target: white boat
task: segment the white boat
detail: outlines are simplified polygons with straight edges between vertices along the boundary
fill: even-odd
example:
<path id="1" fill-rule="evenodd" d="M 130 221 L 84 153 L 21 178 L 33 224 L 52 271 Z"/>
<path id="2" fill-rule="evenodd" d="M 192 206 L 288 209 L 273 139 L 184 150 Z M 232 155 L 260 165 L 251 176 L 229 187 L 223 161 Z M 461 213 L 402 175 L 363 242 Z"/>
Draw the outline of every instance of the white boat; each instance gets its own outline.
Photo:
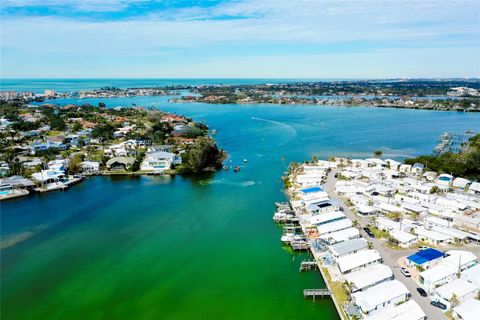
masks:
<path id="1" fill-rule="evenodd" d="M 284 222 L 288 220 L 290 220 L 294 218 L 294 216 L 293 214 L 289 214 L 284 212 L 276 212 L 273 217 L 273 220 L 277 222 Z"/>
<path id="2" fill-rule="evenodd" d="M 294 239 L 295 235 L 296 234 L 291 233 L 287 233 L 283 235 L 282 234 L 281 241 L 284 243 L 288 244 Z"/>

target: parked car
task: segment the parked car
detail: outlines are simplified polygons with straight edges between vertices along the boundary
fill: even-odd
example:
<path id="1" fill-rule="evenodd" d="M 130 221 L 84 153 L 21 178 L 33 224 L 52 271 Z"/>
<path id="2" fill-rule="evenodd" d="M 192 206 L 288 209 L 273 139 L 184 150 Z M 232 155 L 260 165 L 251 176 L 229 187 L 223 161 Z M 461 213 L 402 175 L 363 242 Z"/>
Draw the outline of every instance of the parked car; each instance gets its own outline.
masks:
<path id="1" fill-rule="evenodd" d="M 369 237 L 374 238 L 374 235 L 368 227 L 364 227 L 363 229 L 367 234 Z"/>
<path id="2" fill-rule="evenodd" d="M 401 269 L 401 273 L 406 277 L 411 277 L 411 275 L 408 269 L 401 267 L 403 268 L 399 268 Z"/>
<path id="3" fill-rule="evenodd" d="M 448 307 L 444 304 L 438 301 L 431 301 L 431 305 L 432 305 L 439 308 L 443 310 L 446 310 L 447 308 Z"/>
<path id="4" fill-rule="evenodd" d="M 427 294 L 425 290 L 421 288 L 418 288 L 416 289 L 419 294 L 423 297 L 427 297 Z"/>

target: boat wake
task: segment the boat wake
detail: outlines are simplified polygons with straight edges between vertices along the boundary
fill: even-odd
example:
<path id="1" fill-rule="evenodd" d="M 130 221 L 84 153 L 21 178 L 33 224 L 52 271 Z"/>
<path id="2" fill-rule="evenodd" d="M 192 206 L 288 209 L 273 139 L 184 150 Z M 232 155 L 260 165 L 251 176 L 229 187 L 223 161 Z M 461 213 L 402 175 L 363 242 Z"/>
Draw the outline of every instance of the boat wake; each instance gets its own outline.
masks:
<path id="1" fill-rule="evenodd" d="M 274 124 L 282 127 L 289 130 L 289 131 L 292 135 L 296 135 L 297 133 L 296 129 L 293 126 L 286 123 L 274 120 L 267 119 L 255 117 L 251 117 L 252 120 L 261 121 Z"/>
<path id="2" fill-rule="evenodd" d="M 10 247 L 12 247 L 22 242 L 27 240 L 36 235 L 42 231 L 47 229 L 50 226 L 48 224 L 44 224 L 32 228 L 28 230 L 8 236 L 0 241 L 0 250 L 6 249 Z"/>
<path id="3" fill-rule="evenodd" d="M 199 181 L 199 184 L 204 185 L 220 184 L 225 185 L 243 187 L 247 187 L 256 185 L 261 184 L 261 183 L 262 182 L 258 181 L 249 180 L 241 182 L 236 182 L 230 181 L 223 179 L 215 180 L 209 179 L 205 179 L 207 180 L 203 180 Z"/>

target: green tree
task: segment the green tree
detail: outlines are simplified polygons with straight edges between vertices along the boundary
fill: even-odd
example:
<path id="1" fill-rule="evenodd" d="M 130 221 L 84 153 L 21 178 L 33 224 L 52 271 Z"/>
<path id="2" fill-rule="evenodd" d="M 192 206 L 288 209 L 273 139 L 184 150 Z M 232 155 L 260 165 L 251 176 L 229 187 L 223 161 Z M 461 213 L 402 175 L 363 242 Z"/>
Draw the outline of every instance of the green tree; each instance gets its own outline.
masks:
<path id="1" fill-rule="evenodd" d="M 97 138 L 99 138 L 103 140 L 108 140 L 113 138 L 113 136 L 115 129 L 111 124 L 107 123 L 108 124 L 98 125 L 93 129 L 91 133 L 92 137 Z"/>
<path id="2" fill-rule="evenodd" d="M 72 132 L 76 132 L 82 130 L 83 128 L 83 126 L 79 123 L 81 122 L 76 121 L 74 122 L 73 123 L 71 127 Z"/>
<path id="3" fill-rule="evenodd" d="M 68 167 L 68 174 L 73 175 L 79 173 L 81 169 L 81 163 L 83 160 L 83 155 L 81 154 L 76 154 L 71 157 Z"/>
<path id="4" fill-rule="evenodd" d="M 182 153 L 182 164 L 179 168 L 179 171 L 183 173 L 198 173 L 208 168 L 214 168 L 216 169 L 221 168 L 223 158 L 223 154 L 218 148 L 210 139 L 206 138 L 200 138 L 194 145 L 189 147 L 183 155 Z"/>

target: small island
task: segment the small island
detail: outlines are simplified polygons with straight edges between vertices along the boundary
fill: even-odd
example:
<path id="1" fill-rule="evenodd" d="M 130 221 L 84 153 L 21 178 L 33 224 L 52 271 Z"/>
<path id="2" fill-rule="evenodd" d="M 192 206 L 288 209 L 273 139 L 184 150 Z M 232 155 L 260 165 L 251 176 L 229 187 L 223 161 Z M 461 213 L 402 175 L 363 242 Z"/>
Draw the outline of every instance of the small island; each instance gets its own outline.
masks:
<path id="1" fill-rule="evenodd" d="M 49 104 L 34 106 L 19 102 L 0 101 L 0 147 L 1 151 L 0 174 L 2 178 L 2 198 L 26 195 L 33 191 L 43 192 L 54 190 L 62 190 L 82 180 L 85 175 L 103 175 L 176 174 L 191 175 L 220 169 L 226 153 L 217 147 L 216 143 L 209 133 L 209 128 L 203 123 L 196 122 L 184 116 L 163 112 L 153 108 L 135 107 L 128 108 L 124 107 L 108 108 L 101 102 L 98 106 L 88 105 L 72 105 L 60 106 Z"/>

